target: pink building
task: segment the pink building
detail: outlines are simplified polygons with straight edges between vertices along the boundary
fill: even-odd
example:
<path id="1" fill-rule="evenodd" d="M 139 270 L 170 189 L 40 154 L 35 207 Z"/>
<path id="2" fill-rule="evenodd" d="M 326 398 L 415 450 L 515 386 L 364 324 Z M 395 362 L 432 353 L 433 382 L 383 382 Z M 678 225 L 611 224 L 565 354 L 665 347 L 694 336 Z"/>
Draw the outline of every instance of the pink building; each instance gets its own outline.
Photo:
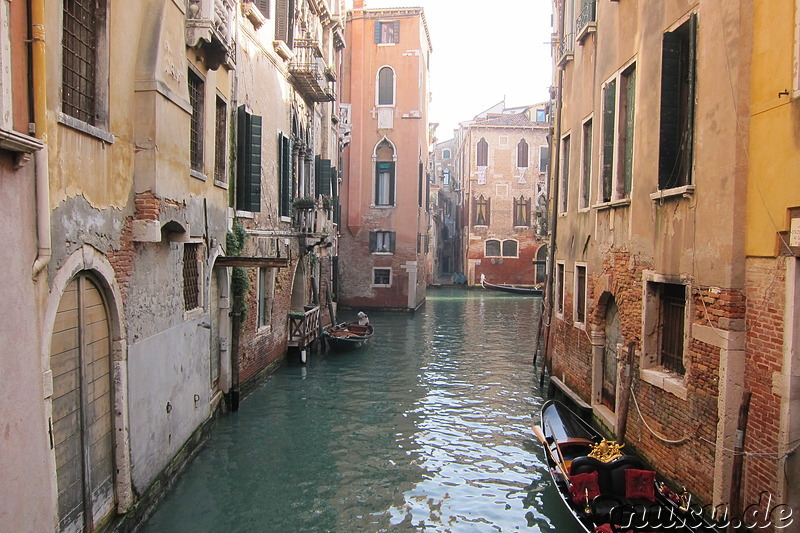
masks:
<path id="1" fill-rule="evenodd" d="M 352 11 L 347 14 L 345 59 L 343 67 L 342 100 L 344 109 L 349 102 L 352 138 L 343 160 L 343 180 L 340 199 L 342 206 L 338 301 L 344 307 L 414 309 L 424 301 L 428 275 L 425 258 L 429 248 L 428 235 L 429 218 L 427 177 L 429 145 L 428 128 L 428 81 L 431 47 L 426 20 L 422 8 L 366 9 L 363 1 L 356 0 Z"/>

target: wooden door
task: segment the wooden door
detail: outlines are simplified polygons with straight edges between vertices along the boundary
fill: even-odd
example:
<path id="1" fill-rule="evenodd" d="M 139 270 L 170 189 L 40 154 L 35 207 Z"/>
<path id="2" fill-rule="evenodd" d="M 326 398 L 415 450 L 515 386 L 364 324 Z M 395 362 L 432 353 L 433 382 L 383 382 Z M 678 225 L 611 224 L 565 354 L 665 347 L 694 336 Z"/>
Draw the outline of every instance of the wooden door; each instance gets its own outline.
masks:
<path id="1" fill-rule="evenodd" d="M 110 332 L 108 315 L 103 296 L 94 281 L 87 274 L 80 274 L 68 284 L 60 302 L 55 321 L 51 346 L 51 368 L 53 375 L 53 439 L 55 448 L 58 494 L 59 531 L 91 531 L 113 511 L 115 502 L 114 493 L 113 426 L 112 405 Z"/>

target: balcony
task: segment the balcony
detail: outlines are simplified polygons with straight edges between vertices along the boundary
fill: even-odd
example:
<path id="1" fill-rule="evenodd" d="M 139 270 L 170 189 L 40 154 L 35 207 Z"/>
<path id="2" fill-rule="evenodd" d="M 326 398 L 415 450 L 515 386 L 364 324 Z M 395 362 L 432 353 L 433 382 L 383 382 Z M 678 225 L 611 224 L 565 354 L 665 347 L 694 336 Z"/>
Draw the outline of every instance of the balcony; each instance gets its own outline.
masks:
<path id="1" fill-rule="evenodd" d="M 292 311 L 288 317 L 288 346 L 303 348 L 318 338 L 320 331 L 320 306 L 306 306 L 306 310 L 302 311 Z"/>
<path id="2" fill-rule="evenodd" d="M 304 97 L 313 102 L 327 102 L 335 100 L 335 95 L 332 85 L 331 75 L 332 71 L 326 64 L 322 56 L 318 41 L 313 39 L 297 39 L 294 44 L 294 56 L 289 66 L 289 72 L 295 87 Z"/>
<path id="3" fill-rule="evenodd" d="M 596 31 L 596 0 L 584 0 L 582 9 L 576 20 L 576 26 L 578 30 L 578 42 L 582 43 L 585 37 L 590 33 Z"/>
<path id="4" fill-rule="evenodd" d="M 235 0 L 189 0 L 186 15 L 186 42 L 189 47 L 197 49 L 201 52 L 209 69 L 216 70 L 223 64 L 232 66 L 234 54 L 232 32 Z"/>
<path id="5" fill-rule="evenodd" d="M 563 36 L 558 45 L 557 56 L 557 65 L 561 65 L 573 59 L 574 45 L 573 33 L 568 33 Z"/>
<path id="6" fill-rule="evenodd" d="M 331 209 L 322 207 L 316 202 L 309 206 L 304 198 L 297 198 L 293 206 L 292 226 L 294 231 L 300 234 L 313 237 L 321 237 L 325 235 L 331 235 L 333 232 L 333 223 L 331 220 Z"/>

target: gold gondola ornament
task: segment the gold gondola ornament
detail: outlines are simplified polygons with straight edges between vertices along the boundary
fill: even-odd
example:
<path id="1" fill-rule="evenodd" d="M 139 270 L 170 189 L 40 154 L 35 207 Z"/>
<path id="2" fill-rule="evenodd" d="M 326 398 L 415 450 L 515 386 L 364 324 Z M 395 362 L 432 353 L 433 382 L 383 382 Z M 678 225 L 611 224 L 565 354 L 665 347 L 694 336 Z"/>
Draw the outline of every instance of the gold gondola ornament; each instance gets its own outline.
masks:
<path id="1" fill-rule="evenodd" d="M 614 441 L 608 441 L 603 438 L 600 443 L 594 444 L 592 446 L 592 451 L 587 455 L 606 463 L 607 463 L 623 455 L 620 450 L 624 447 L 624 444 L 620 445 Z"/>

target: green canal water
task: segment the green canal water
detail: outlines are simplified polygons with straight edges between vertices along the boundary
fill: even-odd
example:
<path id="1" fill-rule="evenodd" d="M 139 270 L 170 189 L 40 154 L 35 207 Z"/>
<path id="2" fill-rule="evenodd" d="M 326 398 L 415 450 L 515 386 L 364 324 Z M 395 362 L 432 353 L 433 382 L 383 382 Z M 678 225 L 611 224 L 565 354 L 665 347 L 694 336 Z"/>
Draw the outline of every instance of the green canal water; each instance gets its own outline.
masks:
<path id="1" fill-rule="evenodd" d="M 415 313 L 370 313 L 376 332 L 370 346 L 345 354 L 325 353 L 311 356 L 308 365 L 288 364 L 242 401 L 239 412 L 222 416 L 207 442 L 141 530 L 147 532 L 401 532 L 574 531 L 553 487 L 541 451 L 530 429 L 542 402 L 538 372 L 530 365 L 539 299 L 478 290 L 432 289 L 424 306 Z"/>

